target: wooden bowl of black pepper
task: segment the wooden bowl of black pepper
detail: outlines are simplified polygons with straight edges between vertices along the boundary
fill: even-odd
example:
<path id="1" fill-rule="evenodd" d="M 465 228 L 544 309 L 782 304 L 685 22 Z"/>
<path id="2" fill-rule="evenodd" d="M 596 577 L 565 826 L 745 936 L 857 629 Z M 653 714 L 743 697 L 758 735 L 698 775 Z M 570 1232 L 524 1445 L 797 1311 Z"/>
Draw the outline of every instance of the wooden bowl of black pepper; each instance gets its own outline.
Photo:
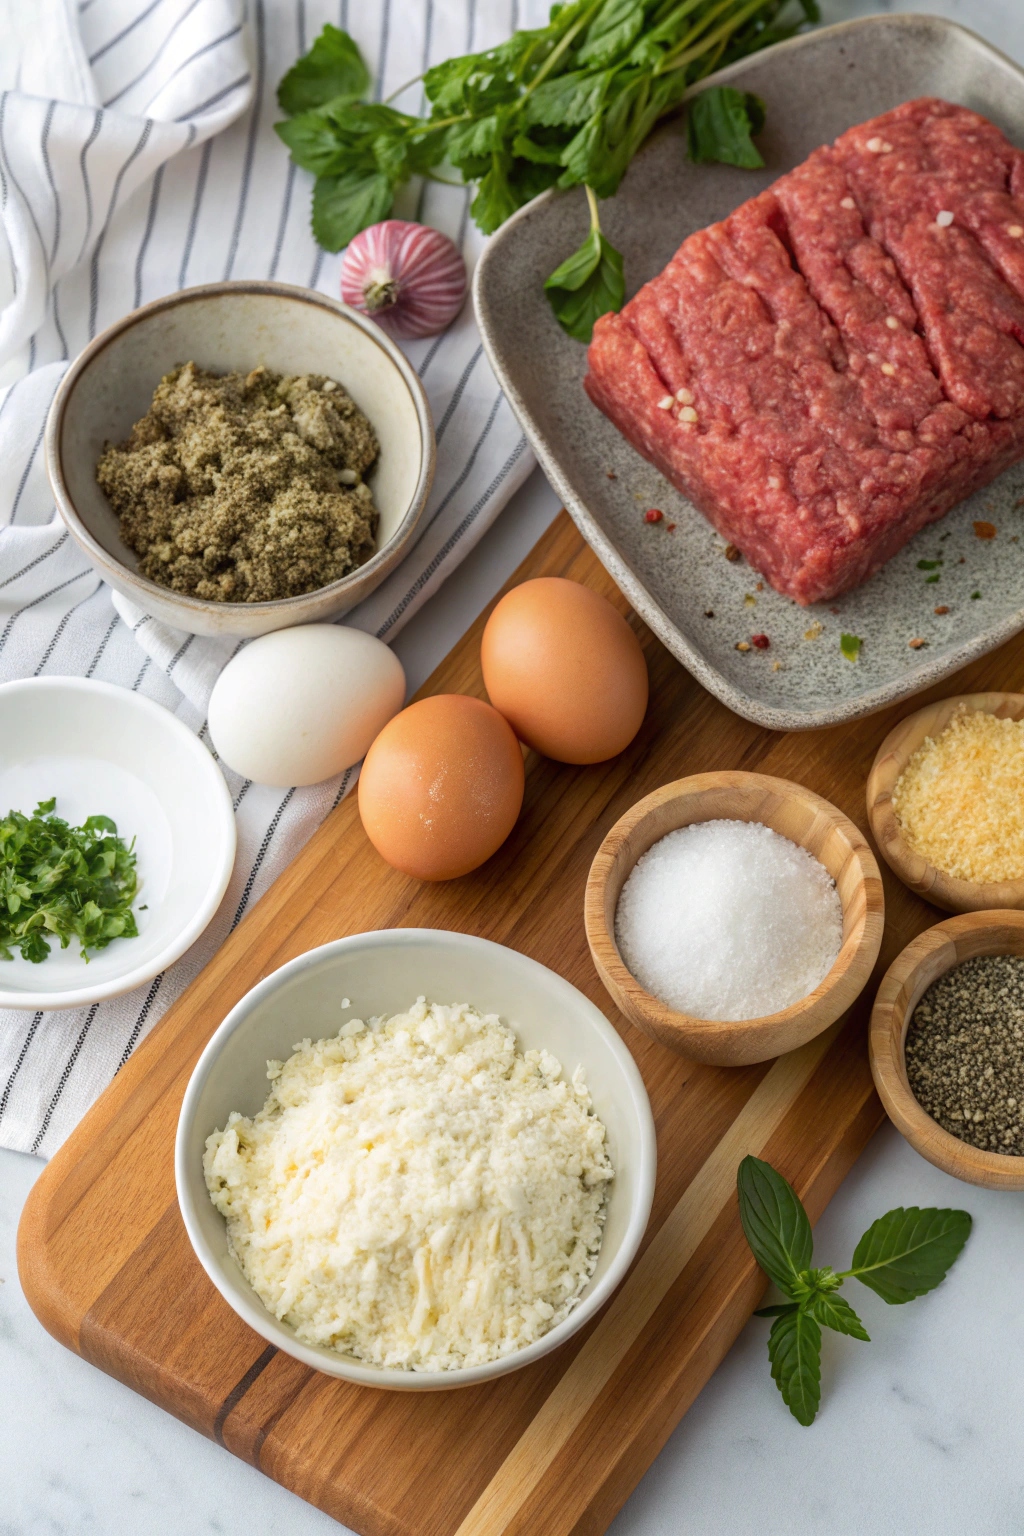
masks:
<path id="1" fill-rule="evenodd" d="M 870 1019 L 869 1056 L 875 1085 L 890 1120 L 917 1151 L 935 1166 L 963 1181 L 993 1189 L 1024 1190 L 1024 911 L 998 910 L 960 914 L 926 930 L 902 951 L 883 978 Z M 998 967 L 985 963 L 996 956 L 1020 963 Z"/>

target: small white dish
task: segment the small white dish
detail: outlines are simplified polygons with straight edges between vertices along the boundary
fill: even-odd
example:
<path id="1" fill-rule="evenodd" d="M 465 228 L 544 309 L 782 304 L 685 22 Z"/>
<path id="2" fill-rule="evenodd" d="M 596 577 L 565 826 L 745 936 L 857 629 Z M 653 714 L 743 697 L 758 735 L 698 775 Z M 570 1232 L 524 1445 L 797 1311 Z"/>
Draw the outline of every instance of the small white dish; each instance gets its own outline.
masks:
<path id="1" fill-rule="evenodd" d="M 200 936 L 218 908 L 233 869 L 236 838 L 234 816 L 225 780 L 210 753 L 187 727 L 161 705 L 121 687 L 73 676 L 13 681 L 0 687 L 0 816 L 14 809 L 30 815 L 38 803 L 56 796 L 55 813 L 75 826 L 91 815 L 109 815 L 126 841 L 135 838 L 139 889 L 135 904 L 138 937 L 116 940 L 84 961 L 75 939 L 65 951 L 53 940 L 49 958 L 36 965 L 15 952 L 12 961 L 0 961 L 0 1007 L 40 1010 L 79 1007 L 120 995 L 151 979 L 178 958 Z"/>
<path id="2" fill-rule="evenodd" d="M 175 1156 L 178 1201 L 188 1236 L 207 1275 L 237 1315 L 266 1340 L 311 1367 L 361 1385 L 402 1390 L 438 1390 L 478 1384 L 531 1364 L 575 1334 L 611 1296 L 635 1258 L 650 1215 L 656 1172 L 655 1127 L 643 1079 L 627 1047 L 596 1006 L 568 982 L 534 960 L 496 943 L 462 933 L 427 929 L 396 929 L 347 936 L 300 956 L 261 981 L 233 1009 L 209 1041 L 192 1074 L 180 1111 Z M 348 1019 L 405 1011 L 420 994 L 440 1003 L 468 1002 L 484 1012 L 496 1012 L 514 1028 L 521 1049 L 546 1048 L 558 1058 L 566 1077 L 582 1064 L 596 1112 L 606 1127 L 615 1176 L 610 1187 L 604 1235 L 595 1272 L 575 1309 L 545 1336 L 520 1351 L 487 1364 L 449 1371 L 419 1372 L 376 1368 L 325 1347 L 305 1345 L 262 1304 L 228 1251 L 225 1221 L 209 1199 L 202 1162 L 207 1138 L 235 1109 L 250 1116 L 263 1106 L 268 1093 L 266 1060 L 287 1058 L 300 1038 L 332 1037 Z"/>
<path id="3" fill-rule="evenodd" d="M 46 467 L 58 509 L 73 538 L 111 586 L 166 624 L 189 633 L 253 637 L 289 626 L 338 618 L 374 590 L 400 561 L 425 510 L 435 465 L 435 437 L 427 398 L 415 370 L 377 324 L 347 306 L 313 290 L 256 280 L 216 283 L 172 293 L 123 317 L 90 343 L 67 370 L 54 397 L 45 428 Z M 248 371 L 260 364 L 283 374 L 321 373 L 342 383 L 371 421 L 380 442 L 380 456 L 368 479 L 379 514 L 375 553 L 350 575 L 313 592 L 265 603 L 223 603 L 187 597 L 140 575 L 137 555 L 122 541 L 118 519 L 96 480 L 96 466 L 107 442 L 121 442 L 149 408 L 156 385 L 173 367 L 191 361 L 212 372 Z"/>

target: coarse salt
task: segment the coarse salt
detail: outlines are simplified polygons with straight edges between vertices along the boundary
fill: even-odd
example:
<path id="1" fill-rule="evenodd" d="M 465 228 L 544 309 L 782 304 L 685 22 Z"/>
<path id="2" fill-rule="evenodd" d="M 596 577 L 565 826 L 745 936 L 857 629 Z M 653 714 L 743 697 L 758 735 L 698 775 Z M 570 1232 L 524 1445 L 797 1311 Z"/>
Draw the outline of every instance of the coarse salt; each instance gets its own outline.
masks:
<path id="1" fill-rule="evenodd" d="M 682 828 L 662 838 L 640 859 L 623 887 L 616 915 L 616 940 L 626 965 L 642 986 L 673 1008 L 699 1018 L 737 1021 L 772 1014 L 803 999 L 822 981 L 836 960 L 842 943 L 842 906 L 835 884 L 823 865 L 804 849 L 760 823 L 718 819 Z"/>
<path id="2" fill-rule="evenodd" d="M 939 226 L 945 228 L 951 226 L 954 221 L 954 215 L 952 211 L 948 210 L 941 210 L 936 216 L 935 223 Z"/>

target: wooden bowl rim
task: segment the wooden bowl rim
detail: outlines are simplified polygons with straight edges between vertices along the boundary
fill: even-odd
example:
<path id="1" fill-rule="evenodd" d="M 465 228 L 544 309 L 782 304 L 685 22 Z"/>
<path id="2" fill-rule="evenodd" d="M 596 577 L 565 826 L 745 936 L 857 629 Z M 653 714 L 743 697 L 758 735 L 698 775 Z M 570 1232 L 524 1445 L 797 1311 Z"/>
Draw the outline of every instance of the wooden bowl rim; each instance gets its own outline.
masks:
<path id="1" fill-rule="evenodd" d="M 869 824 L 884 860 L 903 883 L 933 904 L 957 913 L 1018 908 L 1024 901 L 1024 879 L 996 882 L 972 882 L 952 876 L 929 862 L 907 844 L 891 801 L 893 790 L 911 755 L 930 733 L 929 724 L 947 711 L 946 723 L 961 705 L 970 713 L 994 713 L 1004 701 L 1013 701 L 1021 713 L 1015 718 L 1024 719 L 1024 694 L 1006 691 L 953 695 L 912 712 L 892 728 L 877 751 L 867 782 L 866 801 Z M 909 733 L 898 749 L 893 744 L 894 738 Z M 930 723 L 922 728 L 919 723 L 927 718 Z"/>
<path id="2" fill-rule="evenodd" d="M 800 801 L 819 814 L 825 814 L 847 843 L 859 870 L 858 889 L 863 890 L 869 880 L 876 880 L 881 898 L 881 873 L 864 834 L 838 807 L 801 784 L 769 775 L 739 770 L 719 770 L 688 776 L 660 787 L 630 807 L 609 830 L 592 860 L 585 895 L 585 924 L 591 951 L 596 961 L 595 940 L 610 951 L 600 961 L 620 990 L 629 995 L 632 1003 L 653 1022 L 676 1027 L 683 1034 L 729 1030 L 749 1038 L 770 1033 L 812 1011 L 853 973 L 861 983 L 849 1004 L 863 990 L 879 953 L 884 925 L 884 905 L 876 912 L 868 905 L 842 944 L 835 963 L 816 988 L 803 999 L 776 1013 L 739 1021 L 702 1019 L 673 1009 L 642 987 L 623 960 L 613 932 L 605 920 L 607 878 L 598 865 L 606 859 L 610 864 L 630 835 L 657 810 L 667 804 L 716 791 L 758 786 L 788 799 Z M 822 1022 L 822 1030 L 835 1020 Z M 623 884 L 634 866 L 623 876 Z"/>
<path id="3" fill-rule="evenodd" d="M 936 980 L 959 964 L 953 945 L 960 934 L 1018 926 L 1024 935 L 1024 911 L 1007 908 L 957 914 L 928 928 L 909 943 L 890 965 L 879 988 L 869 1021 L 869 1061 L 875 1086 L 889 1119 L 915 1150 L 934 1166 L 960 1180 L 985 1187 L 1012 1190 L 1024 1189 L 1024 1157 L 986 1151 L 970 1145 L 946 1130 L 924 1109 L 912 1092 L 906 1072 L 904 1044 L 910 1016 L 926 987 L 916 994 L 914 979 L 931 956 L 949 944 L 953 958 L 932 980 Z M 900 1045 L 896 1047 L 893 1020 L 904 991 L 913 1001 L 903 1005 L 903 1023 Z M 1004 947 L 988 952 L 994 954 L 1012 954 Z"/>

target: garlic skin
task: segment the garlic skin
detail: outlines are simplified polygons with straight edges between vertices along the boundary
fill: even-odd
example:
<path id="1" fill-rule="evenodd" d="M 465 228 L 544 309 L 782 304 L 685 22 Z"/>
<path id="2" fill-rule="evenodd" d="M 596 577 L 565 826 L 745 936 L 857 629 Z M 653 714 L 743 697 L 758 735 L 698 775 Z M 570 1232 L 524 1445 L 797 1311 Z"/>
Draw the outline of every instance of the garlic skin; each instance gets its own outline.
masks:
<path id="1" fill-rule="evenodd" d="M 454 320 L 465 302 L 468 273 L 460 251 L 448 237 L 433 228 L 409 221 L 389 219 L 361 231 L 350 243 L 342 261 L 340 282 L 341 300 L 372 318 L 394 338 L 409 339 L 438 334 Z"/>

